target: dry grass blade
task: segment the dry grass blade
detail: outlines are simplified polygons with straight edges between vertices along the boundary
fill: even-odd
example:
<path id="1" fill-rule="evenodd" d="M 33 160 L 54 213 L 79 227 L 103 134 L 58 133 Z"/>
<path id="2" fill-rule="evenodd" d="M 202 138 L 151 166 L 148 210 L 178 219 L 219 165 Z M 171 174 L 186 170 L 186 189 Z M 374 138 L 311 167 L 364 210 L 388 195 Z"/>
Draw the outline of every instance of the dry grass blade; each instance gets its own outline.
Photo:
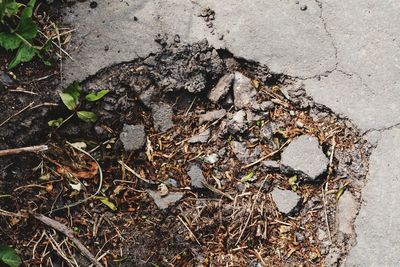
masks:
<path id="1" fill-rule="evenodd" d="M 26 152 L 31 152 L 36 153 L 48 150 L 48 146 L 46 145 L 37 145 L 39 146 L 34 146 L 18 148 L 12 149 L 0 150 L 0 156 L 14 155 Z"/>

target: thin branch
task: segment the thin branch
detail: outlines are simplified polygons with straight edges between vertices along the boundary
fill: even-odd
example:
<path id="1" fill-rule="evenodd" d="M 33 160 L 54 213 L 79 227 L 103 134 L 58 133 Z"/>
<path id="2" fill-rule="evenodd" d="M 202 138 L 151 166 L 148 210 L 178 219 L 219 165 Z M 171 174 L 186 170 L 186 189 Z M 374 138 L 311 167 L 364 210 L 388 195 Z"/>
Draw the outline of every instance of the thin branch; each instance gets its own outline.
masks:
<path id="1" fill-rule="evenodd" d="M 82 253 L 85 257 L 86 257 L 97 267 L 103 267 L 103 265 L 98 261 L 96 259 L 90 251 L 74 236 L 74 234 L 73 230 L 62 224 L 48 217 L 41 214 L 31 213 L 33 217 L 50 227 L 63 234 L 71 240 Z"/>
<path id="2" fill-rule="evenodd" d="M 36 145 L 38 146 L 34 146 L 18 148 L 10 149 L 0 150 L 0 157 L 2 156 L 13 155 L 22 153 L 27 152 L 31 152 L 36 153 L 48 150 L 48 146 L 46 145 Z"/>

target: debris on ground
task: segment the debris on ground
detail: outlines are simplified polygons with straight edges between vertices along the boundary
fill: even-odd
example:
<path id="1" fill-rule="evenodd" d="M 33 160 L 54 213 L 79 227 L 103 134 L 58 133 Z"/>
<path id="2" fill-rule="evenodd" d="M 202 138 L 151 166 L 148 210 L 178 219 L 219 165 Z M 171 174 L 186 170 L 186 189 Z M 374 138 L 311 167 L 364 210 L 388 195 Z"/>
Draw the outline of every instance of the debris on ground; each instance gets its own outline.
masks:
<path id="1" fill-rule="evenodd" d="M 0 226 L 4 235 L 0 235 L 0 241 L 24 251 L 22 257 L 27 264 L 86 266 L 76 255 L 81 254 L 66 239 L 40 224 L 28 224 L 26 218 L 16 216 L 33 210 L 39 214 L 45 214 L 74 230 L 76 236 L 104 266 L 203 266 L 243 266 L 274 265 L 282 261 L 291 266 L 321 266 L 328 257 L 333 264 L 339 265 L 351 246 L 347 242 L 337 242 L 344 224 L 340 226 L 335 223 L 339 217 L 346 218 L 343 222 L 352 221 L 358 208 L 343 210 L 341 205 L 349 205 L 347 192 L 358 202 L 368 166 L 369 146 L 351 124 L 331 112 L 312 105 L 305 92 L 291 93 L 290 101 L 283 91 L 294 82 L 283 75 L 273 74 L 266 68 L 214 48 L 205 41 L 192 44 L 163 42 L 160 52 L 133 61 L 109 67 L 81 82 L 82 90 L 90 92 L 105 88 L 110 92 L 100 102 L 81 107 L 98 113 L 98 122 L 86 123 L 72 119 L 56 130 L 47 126 L 47 120 L 67 115 L 57 105 L 47 107 L 39 113 L 26 111 L 10 120 L 0 132 L 0 147 L 21 145 L 46 144 L 49 149 L 38 154 L 1 157 L 0 182 Z M 29 96 L 22 102 L 7 90 L 5 99 L 16 101 L 19 111 L 29 104 Z M 58 101 L 57 95 L 44 93 L 34 98 L 47 103 Z M 4 104 L 0 109 L 9 117 L 16 113 Z M 70 143 L 87 145 L 74 149 Z M 345 183 L 346 191 L 336 202 Z M 49 254 L 50 246 L 60 248 Z M 28 136 L 20 137 L 19 132 L 27 132 Z M 212 19 L 207 10 L 205 18 Z"/>

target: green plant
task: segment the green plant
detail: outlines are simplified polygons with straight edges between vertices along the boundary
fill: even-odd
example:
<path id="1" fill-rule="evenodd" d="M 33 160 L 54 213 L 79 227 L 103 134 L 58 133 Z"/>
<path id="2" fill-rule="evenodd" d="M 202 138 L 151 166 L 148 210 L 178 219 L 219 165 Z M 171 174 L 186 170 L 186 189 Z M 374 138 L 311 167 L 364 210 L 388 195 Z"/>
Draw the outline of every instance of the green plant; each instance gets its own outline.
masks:
<path id="1" fill-rule="evenodd" d="M 51 45 L 51 37 L 45 43 L 38 46 L 33 43 L 38 34 L 38 28 L 32 17 L 33 11 L 37 0 L 30 0 L 26 5 L 19 3 L 14 0 L 0 0 L 0 46 L 7 50 L 11 51 L 18 50 L 13 60 L 9 63 L 8 68 L 13 68 L 22 62 L 28 62 L 37 56 L 47 65 L 51 64 L 43 58 L 42 52 L 48 52 Z"/>
<path id="2" fill-rule="evenodd" d="M 22 262 L 15 250 L 7 246 L 1 245 L 0 246 L 0 263 L 5 264 L 11 267 L 18 267 L 20 266 Z"/>
<path id="3" fill-rule="evenodd" d="M 58 128 L 73 117 L 76 114 L 79 119 L 86 122 L 94 122 L 98 119 L 95 113 L 90 111 L 79 110 L 81 104 L 85 102 L 95 102 L 99 100 L 105 96 L 109 91 L 104 89 L 97 92 L 93 92 L 86 95 L 82 98 L 82 89 L 79 84 L 79 83 L 75 82 L 68 86 L 65 90 L 59 94 L 62 101 L 66 108 L 74 112 L 66 119 L 60 118 L 55 119 L 48 122 L 49 126 Z"/>

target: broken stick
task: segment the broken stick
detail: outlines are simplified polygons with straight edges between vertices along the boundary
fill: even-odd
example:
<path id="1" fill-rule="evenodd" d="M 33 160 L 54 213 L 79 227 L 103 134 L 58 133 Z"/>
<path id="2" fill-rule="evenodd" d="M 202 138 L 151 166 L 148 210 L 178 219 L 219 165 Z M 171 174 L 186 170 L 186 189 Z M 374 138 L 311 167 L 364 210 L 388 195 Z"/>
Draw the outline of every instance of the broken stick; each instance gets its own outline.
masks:
<path id="1" fill-rule="evenodd" d="M 60 223 L 48 217 L 41 214 L 31 213 L 33 217 L 50 227 L 63 234 L 69 238 L 76 246 L 82 253 L 85 257 L 86 257 L 97 267 L 104 267 L 85 246 L 74 236 L 74 231 L 69 228 L 63 224 Z"/>
<path id="2" fill-rule="evenodd" d="M 36 145 L 38 146 L 34 146 L 18 148 L 10 149 L 0 150 L 0 156 L 13 155 L 22 153 L 27 152 L 31 152 L 35 153 L 43 151 L 48 150 L 48 146 L 46 145 Z"/>

